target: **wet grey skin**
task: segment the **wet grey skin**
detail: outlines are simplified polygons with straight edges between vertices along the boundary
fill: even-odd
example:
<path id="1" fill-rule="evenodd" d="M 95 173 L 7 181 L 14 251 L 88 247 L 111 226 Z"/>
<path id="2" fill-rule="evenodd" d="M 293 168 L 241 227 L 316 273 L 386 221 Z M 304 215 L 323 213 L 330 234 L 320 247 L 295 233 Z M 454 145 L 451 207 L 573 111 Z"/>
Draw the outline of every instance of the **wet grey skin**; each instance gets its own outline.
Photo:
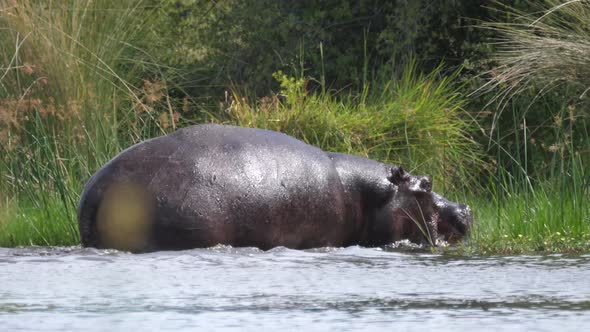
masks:
<path id="1" fill-rule="evenodd" d="M 353 245 L 378 246 L 404 239 L 419 243 L 441 236 L 455 240 L 465 235 L 472 218 L 467 207 L 446 200 L 433 192 L 431 177 L 410 175 L 401 167 L 351 155 L 327 152 L 284 134 L 268 130 L 208 124 L 185 128 L 168 135 L 145 141 L 126 149 L 101 168 L 87 183 L 82 193 L 78 210 L 78 221 L 82 244 L 87 247 L 110 248 L 139 252 L 162 250 L 178 250 L 223 244 L 238 247 L 248 246 L 268 249 L 279 246 L 297 249 L 333 246 L 340 247 Z"/>

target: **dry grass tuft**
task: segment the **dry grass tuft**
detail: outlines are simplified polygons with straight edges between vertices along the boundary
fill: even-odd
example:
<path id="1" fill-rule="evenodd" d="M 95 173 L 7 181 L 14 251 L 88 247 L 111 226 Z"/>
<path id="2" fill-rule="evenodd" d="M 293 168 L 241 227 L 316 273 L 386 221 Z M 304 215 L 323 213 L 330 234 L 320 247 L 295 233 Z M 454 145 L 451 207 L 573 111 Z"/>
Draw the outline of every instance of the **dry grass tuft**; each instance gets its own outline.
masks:
<path id="1" fill-rule="evenodd" d="M 490 91 L 499 89 L 495 99 L 502 102 L 532 87 L 536 87 L 543 93 L 561 84 L 566 83 L 576 86 L 579 90 L 579 96 L 582 97 L 590 90 L 590 0 L 546 0 L 530 4 L 539 6 L 539 12 L 533 13 L 523 13 L 509 7 L 502 7 L 515 18 L 512 22 L 500 22 L 484 23 L 483 27 L 496 31 L 499 35 L 496 43 L 498 50 L 494 59 L 497 63 L 497 67 L 488 72 L 490 80 L 481 90 Z"/>

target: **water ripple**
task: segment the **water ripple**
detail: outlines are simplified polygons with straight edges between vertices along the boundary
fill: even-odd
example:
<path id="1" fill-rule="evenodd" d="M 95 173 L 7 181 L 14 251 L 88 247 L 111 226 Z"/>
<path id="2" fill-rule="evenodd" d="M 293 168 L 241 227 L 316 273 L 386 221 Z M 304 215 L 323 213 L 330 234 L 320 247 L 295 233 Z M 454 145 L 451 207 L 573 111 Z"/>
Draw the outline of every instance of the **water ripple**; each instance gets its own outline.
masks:
<path id="1" fill-rule="evenodd" d="M 256 330 L 262 324 L 269 330 L 277 330 L 287 324 L 294 329 L 330 330 L 391 329 L 391 323 L 401 324 L 399 329 L 430 328 L 441 330 L 472 330 L 487 326 L 505 330 L 540 329 L 575 330 L 590 323 L 590 255 L 541 255 L 502 257 L 459 257 L 393 248 L 323 248 L 303 251 L 281 248 L 265 251 L 254 248 L 237 248 L 219 246 L 212 248 L 136 255 L 124 252 L 73 247 L 0 249 L 0 325 L 6 330 L 72 330 L 86 327 L 98 331 L 108 326 L 118 330 L 140 327 L 148 330 L 169 328 L 175 330 L 213 329 L 218 330 Z M 486 323 L 475 324 L 474 318 Z"/>

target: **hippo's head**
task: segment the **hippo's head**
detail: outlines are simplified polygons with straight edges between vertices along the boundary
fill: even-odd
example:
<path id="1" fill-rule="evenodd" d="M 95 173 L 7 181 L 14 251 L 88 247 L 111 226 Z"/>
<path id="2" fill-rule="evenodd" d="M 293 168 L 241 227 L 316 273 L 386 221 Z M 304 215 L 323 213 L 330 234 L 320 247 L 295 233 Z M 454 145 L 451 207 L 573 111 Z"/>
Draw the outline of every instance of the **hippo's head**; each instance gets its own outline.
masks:
<path id="1" fill-rule="evenodd" d="M 394 171 L 389 179 L 397 188 L 395 193 L 387 204 L 377 212 L 376 222 L 371 237 L 379 240 L 376 242 L 392 242 L 407 239 L 416 243 L 429 243 L 434 245 L 437 239 L 442 239 L 449 242 L 457 242 L 466 235 L 473 221 L 471 210 L 467 205 L 451 202 L 432 191 L 432 181 L 430 177 L 413 175 L 405 172 L 400 166 Z"/>

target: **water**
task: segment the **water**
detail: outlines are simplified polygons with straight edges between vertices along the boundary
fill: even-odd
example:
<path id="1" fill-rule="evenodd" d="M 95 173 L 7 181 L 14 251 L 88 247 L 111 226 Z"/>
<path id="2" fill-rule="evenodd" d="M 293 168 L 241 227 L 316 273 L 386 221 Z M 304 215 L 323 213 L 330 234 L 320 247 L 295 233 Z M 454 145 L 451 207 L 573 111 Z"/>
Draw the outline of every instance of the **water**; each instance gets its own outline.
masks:
<path id="1" fill-rule="evenodd" d="M 479 330 L 500 331 L 582 331 L 590 327 L 590 255 L 572 256 L 460 257 L 356 247 L 299 251 L 280 248 L 265 252 L 250 248 L 239 249 L 223 247 L 176 252 L 163 252 L 139 255 L 72 247 L 66 248 L 0 249 L 0 331 L 160 331 L 164 330 L 183 331 L 311 331 L 404 330 L 431 329 L 435 331 Z"/>

